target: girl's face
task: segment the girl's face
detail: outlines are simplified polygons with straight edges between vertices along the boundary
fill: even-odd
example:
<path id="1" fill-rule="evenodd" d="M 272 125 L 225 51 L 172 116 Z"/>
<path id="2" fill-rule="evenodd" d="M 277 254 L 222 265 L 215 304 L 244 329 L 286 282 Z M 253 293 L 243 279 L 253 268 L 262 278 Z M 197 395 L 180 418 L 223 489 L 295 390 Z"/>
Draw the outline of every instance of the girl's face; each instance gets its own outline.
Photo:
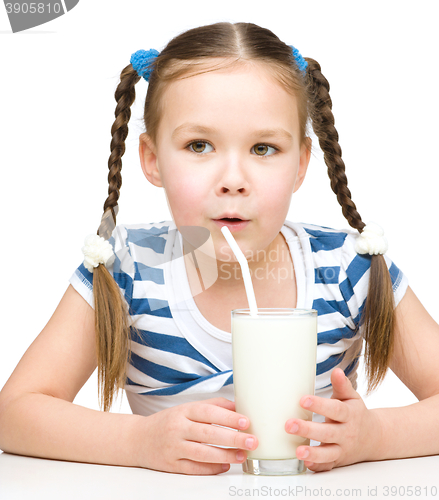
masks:
<path id="1" fill-rule="evenodd" d="M 225 217 L 236 217 L 248 222 L 229 226 L 238 244 L 248 259 L 256 261 L 258 250 L 268 250 L 278 236 L 288 211 L 292 194 L 298 189 L 303 181 L 311 154 L 305 144 L 300 144 L 299 124 L 296 101 L 270 74 L 269 69 L 260 64 L 246 64 L 210 72 L 172 82 L 165 91 L 163 98 L 164 104 L 156 144 L 152 144 L 147 135 L 142 133 L 140 144 L 140 155 L 143 171 L 150 182 L 165 189 L 172 216 L 177 226 L 201 226 L 209 229 L 213 239 L 217 260 L 231 262 L 236 260 L 220 230 L 224 223 L 219 220 Z"/>

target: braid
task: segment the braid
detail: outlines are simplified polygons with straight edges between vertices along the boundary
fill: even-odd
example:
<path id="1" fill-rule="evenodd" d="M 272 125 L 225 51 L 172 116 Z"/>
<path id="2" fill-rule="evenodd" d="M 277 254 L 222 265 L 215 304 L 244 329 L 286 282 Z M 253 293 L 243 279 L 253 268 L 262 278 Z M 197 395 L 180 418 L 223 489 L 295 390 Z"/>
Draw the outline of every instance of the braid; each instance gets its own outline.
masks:
<path id="1" fill-rule="evenodd" d="M 93 272 L 93 290 L 95 310 L 95 327 L 98 373 L 98 387 L 101 404 L 105 412 L 109 410 L 112 404 L 115 392 L 123 387 L 126 376 L 126 367 L 130 357 L 130 329 L 128 318 L 127 304 L 120 292 L 118 285 L 104 265 L 99 265 Z M 130 64 L 121 72 L 121 80 L 115 92 L 115 98 L 117 102 L 115 113 L 115 120 L 111 129 L 112 138 L 110 147 L 111 151 L 108 163 L 109 172 L 108 177 L 108 196 L 104 204 L 104 213 L 97 233 L 104 238 L 109 239 L 116 224 L 116 217 L 118 210 L 118 202 L 122 180 L 121 174 L 122 164 L 121 158 L 125 152 L 125 141 L 128 134 L 128 124 L 131 114 L 130 107 L 135 99 L 135 84 L 141 79 Z"/>
<path id="2" fill-rule="evenodd" d="M 314 131 L 318 138 L 320 146 L 324 154 L 324 159 L 328 169 L 328 175 L 330 179 L 331 188 L 336 195 L 338 201 L 342 208 L 342 212 L 351 227 L 361 232 L 365 225 L 357 211 L 356 206 L 352 200 L 345 172 L 345 165 L 341 157 L 342 153 L 341 148 L 338 142 L 339 136 L 334 124 L 334 117 L 332 111 L 332 101 L 328 91 L 330 87 L 328 82 L 321 72 L 321 66 L 314 60 L 307 57 L 308 67 L 308 89 L 310 94 L 311 106 L 311 116 Z"/>
<path id="3" fill-rule="evenodd" d="M 112 126 L 111 131 L 112 138 L 110 146 L 111 152 L 108 162 L 108 167 L 109 171 L 108 178 L 108 196 L 103 206 L 104 214 L 98 233 L 106 239 L 108 239 L 116 222 L 117 207 L 122 181 L 121 173 L 122 167 L 122 161 L 121 159 L 125 152 L 125 143 L 128 133 L 128 125 L 131 115 L 131 106 L 135 99 L 135 85 L 141 78 L 130 64 L 121 73 L 121 80 L 115 92 L 115 97 L 117 104 L 115 111 L 115 120 Z M 114 224 L 108 224 L 108 219 L 105 214 L 110 210 Z"/>
<path id="4" fill-rule="evenodd" d="M 368 392 L 376 388 L 385 376 L 393 350 L 394 342 L 394 300 L 392 283 L 385 259 L 382 255 L 372 255 L 371 260 L 369 282 L 367 298 L 361 317 L 360 324 L 363 328 L 363 335 L 366 344 L 365 351 L 365 357 L 366 373 L 368 381 Z M 345 166 L 341 156 L 341 148 L 338 142 L 339 136 L 334 124 L 334 117 L 332 111 L 332 101 L 329 94 L 329 83 L 321 72 L 321 67 L 315 60 L 307 58 L 308 65 L 307 74 L 307 81 L 310 104 L 310 113 L 314 131 L 318 138 L 320 146 L 324 154 L 324 159 L 327 166 L 332 190 L 336 195 L 344 216 L 347 220 L 349 225 L 361 233 L 365 225 L 352 200 L 345 172 Z"/>

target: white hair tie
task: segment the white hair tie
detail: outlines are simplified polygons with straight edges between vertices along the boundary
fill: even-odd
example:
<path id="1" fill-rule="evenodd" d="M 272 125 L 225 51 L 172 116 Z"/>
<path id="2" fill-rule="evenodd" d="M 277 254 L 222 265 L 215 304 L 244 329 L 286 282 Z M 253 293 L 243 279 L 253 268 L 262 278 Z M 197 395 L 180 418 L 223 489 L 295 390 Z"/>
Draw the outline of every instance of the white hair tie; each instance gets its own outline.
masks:
<path id="1" fill-rule="evenodd" d="M 82 251 L 85 257 L 83 262 L 84 266 L 89 272 L 93 272 L 93 268 L 97 267 L 101 264 L 105 265 L 113 263 L 114 255 L 113 248 L 109 242 L 102 237 L 95 234 L 91 234 L 86 237 Z"/>
<path id="2" fill-rule="evenodd" d="M 388 247 L 388 243 L 386 238 L 384 235 L 384 230 L 377 224 L 373 222 L 369 222 L 364 228 L 362 232 L 356 240 L 355 245 L 355 249 L 357 253 L 362 254 L 367 254 L 372 255 L 383 254 L 387 251 Z"/>

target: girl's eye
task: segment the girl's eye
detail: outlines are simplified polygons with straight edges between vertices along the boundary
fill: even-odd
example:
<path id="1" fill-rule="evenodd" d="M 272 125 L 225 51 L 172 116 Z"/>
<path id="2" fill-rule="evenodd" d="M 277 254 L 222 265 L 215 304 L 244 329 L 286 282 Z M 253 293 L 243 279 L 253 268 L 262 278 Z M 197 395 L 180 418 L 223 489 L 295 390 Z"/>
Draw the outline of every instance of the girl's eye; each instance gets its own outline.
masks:
<path id="1" fill-rule="evenodd" d="M 257 144 L 251 149 L 254 150 L 256 155 L 261 156 L 268 156 L 272 155 L 276 153 L 277 149 L 271 146 L 269 146 L 265 144 Z M 271 154 L 268 150 L 272 150 Z"/>
<path id="2" fill-rule="evenodd" d="M 198 140 L 199 141 L 194 141 L 188 144 L 187 147 L 192 152 L 199 154 L 204 154 L 213 151 L 213 147 L 206 141 Z M 251 148 L 252 152 L 254 149 L 255 154 L 259 156 L 271 156 L 277 152 L 277 148 L 264 144 L 258 144 Z"/>
<path id="3" fill-rule="evenodd" d="M 206 147 L 210 147 L 212 152 L 213 149 L 211 145 L 205 141 L 196 141 L 192 142 L 187 146 L 190 150 L 191 151 L 195 153 L 204 153 L 209 152 L 211 151 L 206 151 Z"/>

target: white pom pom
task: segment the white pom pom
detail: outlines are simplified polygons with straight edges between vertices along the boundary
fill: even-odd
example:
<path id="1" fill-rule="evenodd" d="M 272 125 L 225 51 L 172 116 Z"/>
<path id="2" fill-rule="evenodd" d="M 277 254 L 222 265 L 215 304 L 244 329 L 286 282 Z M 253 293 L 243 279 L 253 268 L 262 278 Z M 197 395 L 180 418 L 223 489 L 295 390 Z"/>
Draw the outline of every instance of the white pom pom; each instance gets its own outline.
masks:
<path id="1" fill-rule="evenodd" d="M 369 222 L 364 228 L 363 231 L 356 240 L 355 247 L 356 252 L 360 254 L 365 254 L 374 255 L 383 254 L 387 251 L 388 247 L 388 243 L 386 238 L 384 235 L 384 230 L 377 224 L 373 222 Z"/>
<path id="2" fill-rule="evenodd" d="M 84 256 L 84 266 L 88 271 L 93 272 L 93 268 L 97 267 L 101 264 L 106 265 L 111 263 L 114 256 L 113 249 L 109 242 L 96 234 L 91 234 L 85 238 L 84 246 L 82 249 Z"/>

